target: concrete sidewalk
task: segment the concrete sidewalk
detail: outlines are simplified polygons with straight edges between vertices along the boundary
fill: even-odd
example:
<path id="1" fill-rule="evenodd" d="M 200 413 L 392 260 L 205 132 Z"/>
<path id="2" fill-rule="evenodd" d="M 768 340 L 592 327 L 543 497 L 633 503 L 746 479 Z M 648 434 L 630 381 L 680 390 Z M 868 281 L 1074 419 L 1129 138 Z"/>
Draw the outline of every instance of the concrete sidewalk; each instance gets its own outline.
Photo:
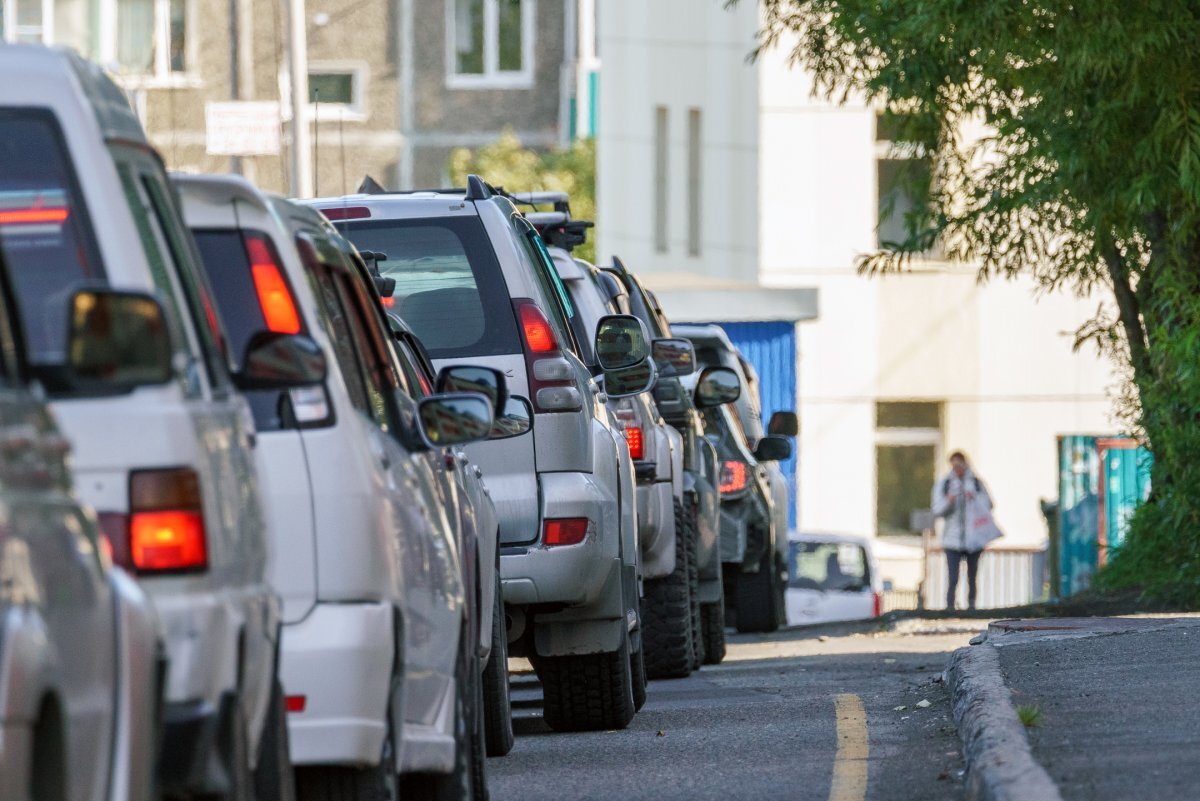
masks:
<path id="1" fill-rule="evenodd" d="M 1000 621 L 991 625 L 984 641 L 972 649 L 996 648 L 1000 675 L 1011 694 L 1012 706 L 1040 708 L 1040 725 L 1026 731 L 1034 762 L 1043 767 L 1065 801 L 1113 801 L 1129 799 L 1200 799 L 1200 617 L 1127 617 L 1123 618 L 1074 618 Z M 958 660 L 966 668 L 950 672 L 960 687 L 970 684 L 970 666 L 982 660 Z M 987 772 L 993 768 L 982 760 L 972 766 L 968 747 L 968 771 Z M 1002 792 L 979 795 L 1004 798 L 1004 779 L 990 784 Z M 966 724 L 980 725 L 978 712 L 968 711 Z M 1023 749 L 1023 743 L 1015 743 L 1014 753 Z"/>

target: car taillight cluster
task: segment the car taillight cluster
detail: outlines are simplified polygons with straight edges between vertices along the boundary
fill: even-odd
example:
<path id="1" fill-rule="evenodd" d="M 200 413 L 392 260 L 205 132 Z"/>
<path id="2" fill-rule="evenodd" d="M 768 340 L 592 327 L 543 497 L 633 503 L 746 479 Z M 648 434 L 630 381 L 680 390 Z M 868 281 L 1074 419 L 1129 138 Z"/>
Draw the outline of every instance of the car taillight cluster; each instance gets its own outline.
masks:
<path id="1" fill-rule="evenodd" d="M 576 411 L 582 408 L 582 397 L 575 383 L 574 370 L 563 354 L 548 318 L 536 303 L 528 299 L 517 299 L 514 304 L 521 327 L 532 404 L 536 412 L 553 412 Z"/>
<path id="2" fill-rule="evenodd" d="M 883 603 L 882 593 L 878 592 L 873 592 L 873 606 L 872 617 L 879 617 L 882 613 L 882 601 Z"/>
<path id="3" fill-rule="evenodd" d="M 98 516 L 116 563 L 140 574 L 202 572 L 208 568 L 207 543 L 198 475 L 190 467 L 133 471 L 130 477 L 130 510 L 128 514 L 103 513 Z"/>
<path id="4" fill-rule="evenodd" d="M 283 273 L 281 265 L 272 245 L 265 236 L 251 234 L 244 237 L 246 252 L 250 263 L 254 286 L 267 328 L 271 332 L 285 334 L 299 334 L 302 329 L 299 313 Z"/>
<path id="5" fill-rule="evenodd" d="M 739 492 L 745 489 L 748 483 L 748 465 L 742 461 L 734 460 L 725 460 L 722 465 L 720 476 L 719 490 L 722 495 Z"/>
<path id="6" fill-rule="evenodd" d="M 631 426 L 625 428 L 624 432 L 629 449 L 631 458 L 636 461 L 644 459 L 644 441 L 642 429 L 637 426 Z"/>
<path id="7" fill-rule="evenodd" d="M 583 542 L 589 530 L 589 520 L 585 518 L 564 518 L 545 520 L 543 534 L 543 545 L 550 546 L 574 545 Z"/>

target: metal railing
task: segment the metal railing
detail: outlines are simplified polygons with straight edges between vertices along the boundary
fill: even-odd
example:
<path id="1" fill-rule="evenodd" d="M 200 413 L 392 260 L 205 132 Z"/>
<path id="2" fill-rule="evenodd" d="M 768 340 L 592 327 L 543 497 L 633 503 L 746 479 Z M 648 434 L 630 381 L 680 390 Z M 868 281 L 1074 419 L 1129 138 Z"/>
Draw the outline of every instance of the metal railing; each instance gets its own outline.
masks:
<path id="1" fill-rule="evenodd" d="M 1045 596 L 1046 552 L 1044 548 L 1019 547 L 989 547 L 982 554 L 979 566 L 977 607 L 983 609 L 1019 606 L 1042 600 Z M 928 544 L 925 550 L 925 576 L 921 592 L 923 608 L 933 610 L 945 609 L 948 584 L 947 563 L 942 547 Z M 966 608 L 968 596 L 965 558 L 960 569 L 960 578 L 956 596 L 956 608 Z"/>

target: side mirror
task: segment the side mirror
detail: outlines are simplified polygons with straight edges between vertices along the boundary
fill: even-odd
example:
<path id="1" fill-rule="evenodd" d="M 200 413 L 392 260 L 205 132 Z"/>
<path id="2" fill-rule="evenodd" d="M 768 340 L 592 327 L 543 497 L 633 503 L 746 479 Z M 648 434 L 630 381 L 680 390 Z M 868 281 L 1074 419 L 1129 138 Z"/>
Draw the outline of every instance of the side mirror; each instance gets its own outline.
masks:
<path id="1" fill-rule="evenodd" d="M 772 435 L 791 437 L 795 437 L 799 435 L 799 425 L 798 418 L 795 412 L 783 411 L 778 411 L 773 413 L 769 421 L 767 434 Z"/>
<path id="2" fill-rule="evenodd" d="M 433 395 L 420 400 L 417 407 L 418 417 L 423 438 L 430 447 L 439 448 L 486 439 L 492 430 L 493 422 L 493 408 L 491 402 L 486 396 L 476 393 L 455 393 Z"/>
<path id="3" fill-rule="evenodd" d="M 485 367 L 464 365 L 456 365 L 444 368 L 438 373 L 435 391 L 439 393 L 450 393 L 473 392 L 485 395 L 492 401 L 496 416 L 501 415 L 506 406 L 507 394 L 507 384 L 504 374 L 497 369 Z"/>
<path id="4" fill-rule="evenodd" d="M 609 398 L 620 398 L 639 394 L 648 390 L 653 386 L 657 378 L 656 371 L 652 360 L 646 359 L 640 363 L 632 366 L 614 370 L 606 370 L 603 375 L 604 389 Z"/>
<path id="5" fill-rule="evenodd" d="M 496 416 L 489 436 L 491 440 L 505 439 L 520 436 L 532 430 L 533 422 L 533 411 L 530 402 L 525 398 L 518 396 L 510 396 L 506 402 L 502 414 Z"/>
<path id="6" fill-rule="evenodd" d="M 72 389 L 88 392 L 119 394 L 129 392 L 140 386 L 163 384 L 174 378 L 173 351 L 166 314 L 160 302 L 152 294 L 100 288 L 78 290 L 71 298 L 67 340 L 67 368 Z"/>
<path id="7" fill-rule="evenodd" d="M 599 320 L 595 337 L 595 353 L 600 366 L 604 371 L 619 370 L 635 366 L 648 359 L 650 351 L 645 327 L 639 319 L 630 315 L 607 315 Z"/>
<path id="8" fill-rule="evenodd" d="M 696 368 L 696 359 L 693 345 L 689 340 L 676 338 L 661 338 L 652 340 L 652 357 L 661 377 L 682 377 L 692 374 Z"/>
<path id="9" fill-rule="evenodd" d="M 263 331 L 254 335 L 248 343 L 240 371 L 234 377 L 235 383 L 240 390 L 291 389 L 316 385 L 324 381 L 327 374 L 327 362 L 321 348 L 311 337 L 301 334 L 282 334 Z"/>
<path id="10" fill-rule="evenodd" d="M 791 441 L 784 437 L 776 436 L 767 436 L 759 440 L 755 448 L 754 456 L 757 462 L 784 461 L 792 456 L 792 446 Z"/>
<path id="11" fill-rule="evenodd" d="M 740 377 L 731 369 L 723 367 L 707 367 L 701 373 L 695 391 L 695 402 L 697 407 L 704 408 L 718 406 L 735 401 L 740 397 L 741 391 Z"/>

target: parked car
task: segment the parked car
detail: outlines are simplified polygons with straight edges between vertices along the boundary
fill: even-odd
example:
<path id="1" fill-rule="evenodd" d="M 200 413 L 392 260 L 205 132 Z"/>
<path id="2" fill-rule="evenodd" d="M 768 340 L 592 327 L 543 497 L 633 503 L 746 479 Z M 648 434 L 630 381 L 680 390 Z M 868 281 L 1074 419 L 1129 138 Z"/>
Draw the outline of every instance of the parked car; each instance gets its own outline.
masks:
<path id="1" fill-rule="evenodd" d="M 646 670 L 649 678 L 676 678 L 688 675 L 704 661 L 702 625 L 698 625 L 699 597 L 698 543 L 693 514 L 686 511 L 691 502 L 684 493 L 683 442 L 681 434 L 664 420 L 648 394 L 608 401 L 610 410 L 625 433 L 636 470 L 638 522 L 644 584 L 641 607 Z M 570 248 L 582 243 L 587 223 L 570 219 L 564 193 L 522 193 L 514 196 L 526 203 L 555 203 L 558 211 L 534 212 L 527 215 L 547 240 L 555 267 L 579 313 L 573 318 L 584 361 L 596 375 L 603 373 L 580 331 L 592 330 L 600 317 L 620 312 L 622 300 L 628 309 L 627 292 L 615 277 L 571 256 Z M 673 348 L 674 360 L 656 359 L 660 382 L 693 373 L 695 362 L 691 344 L 685 340 L 654 339 L 651 349 L 663 353 Z"/>
<path id="2" fill-rule="evenodd" d="M 30 368 L 21 352 L 7 346 L 0 351 L 0 512 L 6 524 L 0 534 L 0 799 L 86 799 L 98 801 L 150 801 L 156 797 L 155 760 L 165 665 L 158 623 L 147 595 L 124 571 L 113 565 L 93 514 L 75 498 L 68 446 L 45 403 L 30 386 Z M 149 296 L 95 289 L 77 292 L 75 303 L 110 311 L 121 332 L 136 332 L 150 346 L 140 352 L 113 338 L 114 330 L 93 313 L 77 316 L 71 329 L 72 356 L 63 368 L 78 376 L 93 376 L 97 363 L 85 357 L 101 352 L 118 389 L 130 375 L 141 374 L 148 384 L 172 371 L 163 309 Z M 22 227 L 46 225 L 32 214 L 37 205 L 0 205 L 0 270 L 10 247 L 22 239 Z M 10 154 L 22 151 L 25 135 L 0 118 L 0 162 L 8 172 Z M 0 342 L 19 341 L 17 316 L 8 292 L 0 293 Z M 74 197 L 56 208 L 76 209 Z"/>
<path id="3" fill-rule="evenodd" d="M 233 352 L 251 355 L 260 338 L 305 337 L 313 349 L 300 354 L 278 349 L 279 370 L 309 359 L 326 365 L 327 375 L 298 389 L 247 388 L 259 427 L 259 456 L 275 553 L 270 578 L 285 600 L 280 675 L 287 692 L 292 753 L 300 799 L 396 798 L 400 776 L 410 797 L 469 799 L 486 797 L 479 715 L 479 670 L 471 587 L 466 587 L 458 500 L 446 478 L 446 448 L 488 435 L 492 422 L 492 404 L 480 394 L 422 395 L 394 365 L 378 297 L 354 249 L 313 209 L 265 194 L 237 176 L 175 176 L 185 211 L 216 292 L 216 309 L 226 322 Z"/>
<path id="4" fill-rule="evenodd" d="M 655 405 L 664 420 L 679 432 L 683 441 L 684 523 L 693 527 L 696 533 L 696 565 L 692 596 L 693 629 L 702 633 L 698 646 L 693 648 L 697 663 L 717 664 L 725 657 L 725 618 L 726 596 L 719 548 L 721 527 L 718 459 L 715 447 L 704 437 L 704 423 L 691 386 L 685 387 L 682 380 L 696 381 L 692 378 L 666 377 L 656 383 L 653 393 Z M 655 338 L 672 338 L 673 329 L 658 304 L 637 278 L 618 258 L 614 257 L 612 266 L 602 269 L 619 280 L 627 295 L 618 299 L 624 310 L 642 320 Z"/>
<path id="5" fill-rule="evenodd" d="M 802 532 L 791 536 L 789 543 L 788 586 L 786 593 L 787 621 L 790 626 L 873 618 L 882 614 L 883 583 L 870 538 L 843 534 L 817 534 Z"/>
<path id="6" fill-rule="evenodd" d="M 160 160 L 121 91 L 99 67 L 67 52 L 38 47 L 0 47 L 0 74 L 19 77 L 0 88 L 4 145 L 0 158 L 0 199 L 8 280 L 22 325 L 19 340 L 30 377 L 41 385 L 69 442 L 79 496 L 96 509 L 115 561 L 135 574 L 163 623 L 168 660 L 159 779 L 166 796 L 272 800 L 291 796 L 283 697 L 275 677 L 280 603 L 266 581 L 266 541 L 254 466 L 253 431 L 246 401 L 236 390 L 211 295 Z M 112 326 L 106 340 L 69 339 L 68 328 Z M 107 288 L 142 293 L 138 301 L 87 293 Z M 276 385 L 274 373 L 250 370 L 241 377 Z M 158 320 L 156 297 L 168 312 Z M 123 358 L 144 360 L 123 369 Z"/>
<path id="7" fill-rule="evenodd" d="M 621 462 L 630 460 L 624 436 L 612 427 L 597 383 L 581 360 L 569 319 L 576 314 L 538 234 L 509 199 L 496 194 L 479 176 L 470 176 L 465 191 L 362 194 L 313 202 L 360 248 L 385 255 L 377 261 L 382 277 L 396 280 L 393 310 L 412 327 L 439 368 L 466 362 L 502 370 L 512 391 L 530 399 L 534 412 L 533 436 L 481 443 L 467 449 L 497 500 L 501 546 L 501 571 L 511 653 L 529 657 L 544 687 L 544 720 L 556 730 L 609 729 L 627 726 L 644 691 L 638 595 L 638 554 L 632 480 L 623 483 Z M 596 334 L 607 360 L 604 393 L 614 396 L 644 392 L 654 380 L 647 335 L 635 318 L 613 317 L 603 320 Z"/>

